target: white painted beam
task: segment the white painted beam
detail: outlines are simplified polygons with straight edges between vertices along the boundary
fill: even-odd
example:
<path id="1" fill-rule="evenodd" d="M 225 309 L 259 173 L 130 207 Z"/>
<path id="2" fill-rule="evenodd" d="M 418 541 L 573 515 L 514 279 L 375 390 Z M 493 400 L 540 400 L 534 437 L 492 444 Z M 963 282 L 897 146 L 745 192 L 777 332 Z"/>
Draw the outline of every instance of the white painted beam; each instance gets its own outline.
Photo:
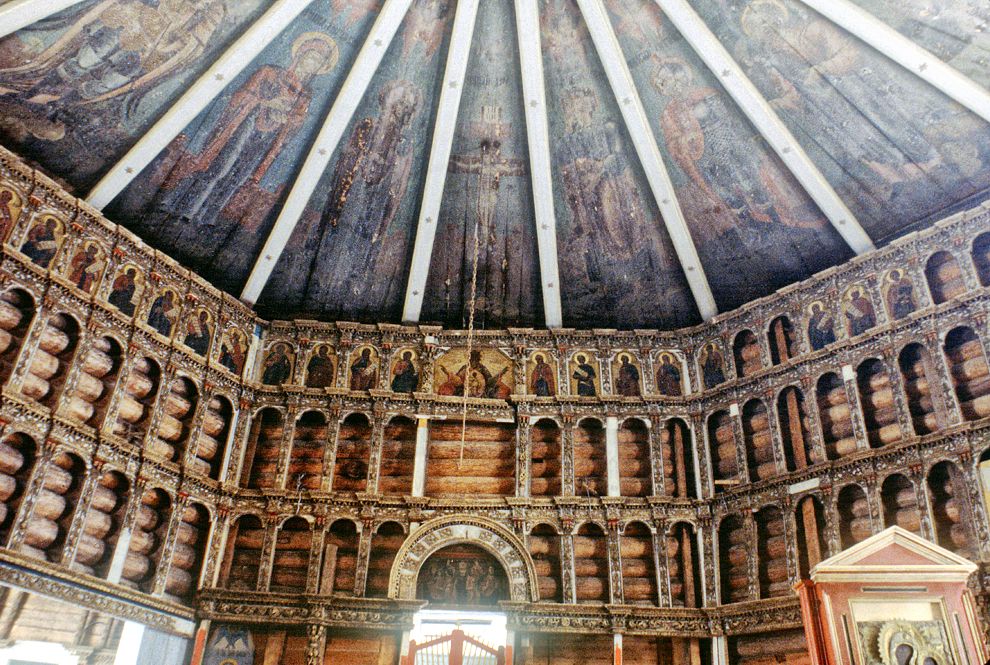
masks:
<path id="1" fill-rule="evenodd" d="M 766 100 L 748 78 L 732 57 L 686 0 L 655 0 L 666 15 L 709 68 L 736 103 L 854 252 L 858 254 L 874 249 L 872 241 L 852 212 L 841 199 Z"/>
<path id="2" fill-rule="evenodd" d="M 847 0 L 802 0 L 805 4 L 938 89 L 990 123 L 990 92 L 957 70 L 854 3 Z"/>
<path id="3" fill-rule="evenodd" d="M 307 205 L 363 96 L 413 0 L 386 0 L 376 20 L 328 114 L 321 129 L 292 185 L 291 189 L 241 294 L 241 299 L 252 306 L 256 302 Z"/>
<path id="4" fill-rule="evenodd" d="M 77 4 L 83 0 L 14 0 L 0 6 L 0 38 L 4 37 L 26 27 Z"/>
<path id="5" fill-rule="evenodd" d="M 459 109 L 479 4 L 479 0 L 458 0 L 433 134 L 410 271 L 408 278 L 402 320 L 410 323 L 419 321 L 433 250 L 436 231 Z"/>
<path id="6" fill-rule="evenodd" d="M 538 0 L 515 0 L 515 9 L 529 155 L 529 163 L 535 218 L 545 323 L 548 328 L 560 328 L 563 324 L 552 178 L 552 174 L 544 72 L 542 56 Z"/>
<path id="7" fill-rule="evenodd" d="M 243 69 L 314 0 L 278 0 L 235 41 L 219 58 L 166 112 L 110 170 L 97 184 L 86 198 L 89 204 L 101 210 L 113 200 L 140 172 L 145 169 L 189 123 L 216 98 Z"/>
<path id="8" fill-rule="evenodd" d="M 580 8 L 633 142 L 677 255 L 701 315 L 706 321 L 717 315 L 717 307 L 688 227 L 641 100 L 620 47 L 601 0 L 577 0 Z"/>
<path id="9" fill-rule="evenodd" d="M 617 416 L 607 416 L 605 425 L 606 451 L 606 465 L 607 495 L 610 497 L 616 497 L 621 496 L 621 485 L 619 464 L 618 431 L 619 424 Z"/>

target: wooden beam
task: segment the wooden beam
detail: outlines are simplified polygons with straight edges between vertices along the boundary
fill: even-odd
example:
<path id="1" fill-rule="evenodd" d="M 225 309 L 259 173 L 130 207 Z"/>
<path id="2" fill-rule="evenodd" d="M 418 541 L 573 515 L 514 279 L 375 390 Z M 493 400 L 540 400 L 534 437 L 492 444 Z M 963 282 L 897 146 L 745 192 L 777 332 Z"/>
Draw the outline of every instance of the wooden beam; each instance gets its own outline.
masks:
<path id="1" fill-rule="evenodd" d="M 641 100 L 620 47 L 601 0 L 577 0 L 580 8 L 633 142 L 671 240 L 701 315 L 706 321 L 717 315 L 717 306 L 674 189 Z"/>
<path id="2" fill-rule="evenodd" d="M 89 204 L 101 210 L 107 205 L 142 171 L 165 149 L 168 144 L 238 76 L 244 68 L 310 4 L 314 0 L 278 0 L 235 41 L 204 74 L 200 76 L 166 112 L 110 170 L 97 184 L 86 198 Z"/>
<path id="3" fill-rule="evenodd" d="M 805 4 L 889 58 L 938 89 L 990 123 L 990 92 L 957 70 L 854 3 L 847 0 L 801 0 Z"/>
<path id="4" fill-rule="evenodd" d="M 377 18 L 325 120 L 323 125 L 292 185 L 291 189 L 241 294 L 241 299 L 252 306 L 256 302 L 319 182 L 341 139 L 411 4 L 412 0 L 386 0 Z"/>
<path id="5" fill-rule="evenodd" d="M 409 323 L 419 322 L 433 250 L 436 231 L 459 109 L 479 4 L 479 0 L 458 0 L 435 122 L 410 270 L 408 278 L 402 320 Z"/>
<path id="6" fill-rule="evenodd" d="M 874 249 L 872 241 L 852 212 L 844 203 L 766 100 L 750 81 L 736 62 L 686 0 L 655 0 L 666 15 L 708 67 L 747 117 L 825 215 L 830 222 L 856 254 Z"/>
<path id="7" fill-rule="evenodd" d="M 535 218 L 545 321 L 547 328 L 558 328 L 563 326 L 554 204 L 548 121 L 538 5 L 536 0 L 515 0 L 515 9 L 529 155 L 529 163 Z"/>
<path id="8" fill-rule="evenodd" d="M 82 0 L 14 0 L 0 6 L 0 38 L 4 37 L 79 3 Z"/>

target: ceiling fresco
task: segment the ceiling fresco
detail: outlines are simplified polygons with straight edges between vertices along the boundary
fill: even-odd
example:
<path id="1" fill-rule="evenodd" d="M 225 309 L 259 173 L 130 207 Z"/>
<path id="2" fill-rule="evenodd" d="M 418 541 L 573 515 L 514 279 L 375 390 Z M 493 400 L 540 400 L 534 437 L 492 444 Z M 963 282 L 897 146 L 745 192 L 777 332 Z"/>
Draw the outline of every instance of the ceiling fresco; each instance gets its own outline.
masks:
<path id="1" fill-rule="evenodd" d="M 675 328 L 700 322 L 701 313 L 675 245 L 686 235 L 665 218 L 640 156 L 645 142 L 655 140 L 700 266 L 719 312 L 729 310 L 855 256 L 829 218 L 725 87 L 663 10 L 664 0 L 538 0 L 535 24 L 518 34 L 516 8 L 526 0 L 480 0 L 463 81 L 445 75 L 456 10 L 472 0 L 311 0 L 218 93 L 143 169 L 127 175 L 106 214 L 236 297 L 241 295 L 322 128 L 349 75 L 360 69 L 362 49 L 374 40 L 384 53 L 332 150 L 301 214 L 292 219 L 256 305 L 263 317 L 400 322 L 411 290 L 412 257 L 427 179 L 443 177 L 443 192 L 423 288 L 420 321 L 466 327 L 474 274 L 477 327 L 546 326 L 553 310 L 542 301 L 547 283 L 560 295 L 564 327 Z M 798 0 L 689 0 L 689 4 L 795 139 L 874 244 L 880 245 L 990 197 L 990 129 L 984 119 Z M 260 23 L 285 0 L 85 0 L 0 40 L 0 140 L 84 198 L 126 154 L 249 27 Z M 990 9 L 975 0 L 853 0 L 860 7 L 984 88 L 990 87 Z M 519 43 L 540 37 L 551 168 L 542 173 L 530 156 L 528 118 Z M 591 37 L 588 9 L 600 5 L 638 99 L 618 98 L 606 73 L 615 64 Z M 553 210 L 558 273 L 541 275 L 535 183 L 550 183 Z M 460 90 L 456 123 L 438 127 L 438 106 L 444 85 Z M 430 153 L 437 136 L 453 137 L 445 172 L 429 174 Z M 652 138 L 623 121 L 628 104 L 640 104 Z M 372 38 L 375 22 L 396 20 L 394 35 L 387 44 Z"/>

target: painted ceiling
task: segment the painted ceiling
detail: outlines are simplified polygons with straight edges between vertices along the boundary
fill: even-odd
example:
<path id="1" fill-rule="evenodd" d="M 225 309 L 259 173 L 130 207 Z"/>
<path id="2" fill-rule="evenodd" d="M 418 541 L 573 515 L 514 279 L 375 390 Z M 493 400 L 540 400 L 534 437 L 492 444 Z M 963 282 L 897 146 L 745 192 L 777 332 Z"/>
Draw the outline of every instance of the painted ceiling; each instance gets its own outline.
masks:
<path id="1" fill-rule="evenodd" d="M 85 198 L 110 185 L 105 214 L 235 296 L 245 295 L 265 317 L 394 322 L 413 319 L 466 328 L 474 283 L 475 326 L 678 328 L 743 304 L 855 256 L 844 232 L 852 228 L 877 246 L 990 197 L 990 128 L 981 116 L 813 8 L 809 0 L 84 0 L 0 39 L 0 140 Z M 960 73 L 979 92 L 990 86 L 990 6 L 983 0 L 854 0 L 856 6 Z M 236 71 L 191 113 L 183 95 L 226 56 Z M 802 179 L 765 129 L 767 114 L 792 137 L 814 184 Z M 537 45 L 545 107 L 523 88 L 536 69 L 522 63 L 523 44 Z M 736 71 L 707 65 L 697 36 L 707 34 L 720 42 Z M 763 120 L 725 84 L 730 75 L 753 85 Z M 698 19 L 689 33 L 664 11 L 680 3 Z M 293 17 L 277 30 L 259 30 L 292 4 Z M 119 167 L 135 145 L 142 168 Z M 457 43 L 467 44 L 466 70 L 458 73 Z M 440 193 L 437 217 L 428 214 L 430 188 Z M 823 192 L 837 201 L 843 218 L 823 203 Z M 412 261 L 417 241 L 426 253 L 421 266 Z M 474 5 L 474 24 L 454 17 Z M 633 85 L 619 95 L 615 71 Z M 149 137 L 167 137 L 158 150 Z M 320 130 L 340 137 L 324 143 Z M 596 41 L 594 28 L 613 38 Z"/>

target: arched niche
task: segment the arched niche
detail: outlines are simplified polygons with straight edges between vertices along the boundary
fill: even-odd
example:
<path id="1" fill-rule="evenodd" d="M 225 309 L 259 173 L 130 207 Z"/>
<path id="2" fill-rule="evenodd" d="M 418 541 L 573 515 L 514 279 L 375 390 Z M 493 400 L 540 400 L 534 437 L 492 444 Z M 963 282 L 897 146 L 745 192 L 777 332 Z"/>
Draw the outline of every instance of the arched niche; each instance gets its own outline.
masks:
<path id="1" fill-rule="evenodd" d="M 416 595 L 417 581 L 423 565 L 436 551 L 453 545 L 468 544 L 478 547 L 492 555 L 499 562 L 507 577 L 509 599 L 518 602 L 538 602 L 538 589 L 535 569 L 523 543 L 514 533 L 497 523 L 483 518 L 457 515 L 437 518 L 425 523 L 412 533 L 397 553 L 390 577 L 388 597 L 398 599 L 414 599 Z"/>

